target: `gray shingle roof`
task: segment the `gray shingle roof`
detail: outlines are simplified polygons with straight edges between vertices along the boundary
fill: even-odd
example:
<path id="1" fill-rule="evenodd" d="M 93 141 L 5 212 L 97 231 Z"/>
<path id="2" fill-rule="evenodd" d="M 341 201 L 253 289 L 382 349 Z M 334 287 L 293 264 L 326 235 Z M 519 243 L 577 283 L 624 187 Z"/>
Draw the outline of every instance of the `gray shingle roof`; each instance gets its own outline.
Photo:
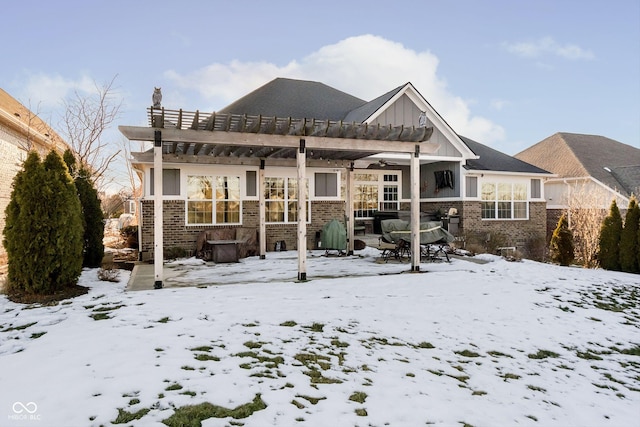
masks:
<path id="1" fill-rule="evenodd" d="M 343 120 L 349 112 L 365 104 L 365 101 L 319 82 L 307 81 L 282 78 L 277 78 L 264 85 L 219 111 L 219 113 L 225 113 L 270 116 L 300 118 L 312 118 L 320 120 Z"/>
<path id="2" fill-rule="evenodd" d="M 551 171 L 561 177 L 592 177 L 610 187 L 628 195 L 635 193 L 640 185 L 640 149 L 619 142 L 602 136 L 560 132 L 547 138 L 519 153 L 515 157 Z"/>
<path id="3" fill-rule="evenodd" d="M 393 97 L 406 86 L 402 85 L 385 94 L 382 95 L 371 101 L 366 103 L 350 112 L 344 119 L 345 122 L 351 122 L 362 123 Z"/>
<path id="4" fill-rule="evenodd" d="M 467 161 L 466 169 L 475 170 L 497 171 L 525 173 L 545 174 L 550 172 L 508 155 L 472 140 L 463 136 L 459 135 L 462 140 L 480 159 L 472 159 Z"/>

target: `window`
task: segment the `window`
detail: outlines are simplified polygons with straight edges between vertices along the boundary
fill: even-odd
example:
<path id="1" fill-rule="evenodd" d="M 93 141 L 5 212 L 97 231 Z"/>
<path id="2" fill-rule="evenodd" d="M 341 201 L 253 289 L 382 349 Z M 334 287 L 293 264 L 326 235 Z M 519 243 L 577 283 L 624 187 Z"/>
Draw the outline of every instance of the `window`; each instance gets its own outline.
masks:
<path id="1" fill-rule="evenodd" d="M 531 198 L 534 199 L 539 199 L 542 197 L 541 192 L 541 180 L 539 179 L 531 179 Z"/>
<path id="2" fill-rule="evenodd" d="M 265 177 L 266 221 L 272 223 L 285 222 L 297 222 L 298 196 L 298 182 L 297 178 Z M 308 188 L 306 189 L 307 197 L 307 221 L 309 220 L 310 206 L 308 199 Z"/>
<path id="3" fill-rule="evenodd" d="M 258 195 L 257 186 L 257 173 L 258 172 L 249 170 L 250 171 L 246 171 L 246 195 L 249 197 L 255 197 Z"/>
<path id="4" fill-rule="evenodd" d="M 163 195 L 180 195 L 180 169 L 163 169 Z M 151 168 L 150 173 L 150 195 L 154 195 L 154 168 Z"/>
<path id="5" fill-rule="evenodd" d="M 337 173 L 315 173 L 315 197 L 337 197 L 338 193 L 338 185 L 337 187 L 338 178 Z"/>
<path id="6" fill-rule="evenodd" d="M 481 218 L 486 219 L 526 219 L 528 215 L 527 191 L 526 184 L 514 183 L 482 183 L 481 206 Z"/>
<path id="7" fill-rule="evenodd" d="M 397 210 L 399 207 L 399 196 L 400 192 L 399 187 L 399 173 L 380 173 L 373 172 L 369 173 L 359 173 L 354 175 L 354 212 L 356 218 L 362 218 L 373 217 L 375 212 L 379 210 Z"/>
<path id="8" fill-rule="evenodd" d="M 240 178 L 236 176 L 212 176 L 194 175 L 187 177 L 187 224 L 226 224 L 230 223 L 235 224 L 240 223 Z"/>
<path id="9" fill-rule="evenodd" d="M 478 177 L 474 176 L 469 176 L 465 177 L 465 196 L 470 198 L 474 198 L 478 197 Z"/>

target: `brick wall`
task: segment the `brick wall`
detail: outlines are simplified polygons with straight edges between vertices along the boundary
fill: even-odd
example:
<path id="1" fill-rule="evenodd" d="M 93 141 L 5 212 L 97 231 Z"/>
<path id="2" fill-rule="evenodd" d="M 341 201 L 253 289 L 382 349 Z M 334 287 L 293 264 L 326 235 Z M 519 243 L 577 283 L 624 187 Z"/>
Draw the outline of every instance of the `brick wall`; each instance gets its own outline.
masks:
<path id="1" fill-rule="evenodd" d="M 0 158 L 2 161 L 0 164 L 0 265 L 6 264 L 6 252 L 2 243 L 2 233 L 5 227 L 5 211 L 11 197 L 13 179 L 20 168 L 19 167 L 26 155 L 25 151 L 20 148 L 20 140 L 17 134 L 4 126 L 0 125 Z"/>
<path id="2" fill-rule="evenodd" d="M 180 247 L 187 250 L 195 250 L 197 237 L 203 230 L 217 228 L 236 228 L 241 226 L 186 226 L 185 215 L 185 202 L 181 200 L 163 201 L 164 210 L 163 223 L 163 248 Z M 344 222 L 344 201 L 319 201 L 312 203 L 312 221 L 307 226 L 307 248 L 312 249 L 315 243 L 315 235 L 330 219 L 337 219 Z M 144 200 L 142 204 L 142 222 L 141 227 L 142 235 L 141 256 L 143 260 L 149 260 L 153 258 L 154 246 L 153 214 L 154 208 L 152 200 Z M 277 241 L 284 240 L 288 250 L 297 249 L 297 224 L 269 224 L 266 228 L 266 243 L 267 251 L 272 251 Z M 259 227 L 259 201 L 243 201 L 242 227 Z"/>

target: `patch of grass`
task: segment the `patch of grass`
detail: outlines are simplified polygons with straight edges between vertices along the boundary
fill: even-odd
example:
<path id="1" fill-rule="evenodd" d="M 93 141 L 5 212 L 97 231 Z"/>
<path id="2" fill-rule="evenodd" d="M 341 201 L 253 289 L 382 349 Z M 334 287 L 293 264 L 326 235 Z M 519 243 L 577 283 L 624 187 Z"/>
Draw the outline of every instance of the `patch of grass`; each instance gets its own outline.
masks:
<path id="1" fill-rule="evenodd" d="M 29 337 L 32 339 L 36 339 L 46 334 L 48 332 L 40 332 L 38 333 L 34 333 Z"/>
<path id="2" fill-rule="evenodd" d="M 132 406 L 137 404 L 141 402 L 140 401 L 138 398 L 134 398 L 129 401 L 129 406 Z"/>
<path id="3" fill-rule="evenodd" d="M 527 385 L 527 388 L 534 391 L 543 392 L 543 393 L 547 391 L 547 390 L 541 387 L 536 386 L 532 385 Z"/>
<path id="4" fill-rule="evenodd" d="M 304 409 L 306 406 L 303 404 L 294 399 L 290 402 L 299 409 Z"/>
<path id="5" fill-rule="evenodd" d="M 190 366 L 184 365 L 186 366 L 182 366 L 181 369 L 189 371 L 193 371 L 196 369 Z"/>
<path id="6" fill-rule="evenodd" d="M 321 369 L 326 370 L 330 368 L 331 364 L 329 363 L 330 359 L 328 356 L 312 354 L 310 353 L 299 353 L 294 356 L 294 359 L 300 362 L 305 366 L 309 368 L 313 368 L 313 365 L 318 365 Z"/>
<path id="7" fill-rule="evenodd" d="M 544 350 L 540 349 L 537 353 L 533 354 L 528 354 L 529 359 L 540 359 L 551 358 L 555 358 L 559 357 L 559 354 L 548 350 Z"/>
<path id="8" fill-rule="evenodd" d="M 482 396 L 487 394 L 487 392 L 479 390 L 472 392 L 472 396 Z"/>
<path id="9" fill-rule="evenodd" d="M 118 407 L 118 415 L 116 419 L 111 424 L 125 424 L 135 420 L 141 419 L 145 415 L 151 410 L 149 408 L 144 408 L 134 413 L 131 413 Z"/>
<path id="10" fill-rule="evenodd" d="M 205 353 L 201 353 L 196 355 L 195 354 L 195 359 L 199 361 L 220 361 L 220 359 L 218 356 L 210 355 Z"/>
<path id="11" fill-rule="evenodd" d="M 92 311 L 97 312 L 103 312 L 112 311 L 126 306 L 124 305 L 120 304 L 122 305 L 112 306 L 105 306 L 97 308 L 96 308 Z"/>
<path id="12" fill-rule="evenodd" d="M 415 374 L 410 372 L 405 374 L 407 377 L 413 377 L 411 378 L 415 377 Z"/>
<path id="13" fill-rule="evenodd" d="M 39 322 L 33 322 L 31 323 L 30 323 L 14 327 L 9 327 L 1 331 L 0 332 L 5 332 L 22 330 L 26 329 L 38 323 Z"/>
<path id="14" fill-rule="evenodd" d="M 267 407 L 266 403 L 262 400 L 260 394 L 256 394 L 252 402 L 237 406 L 236 408 L 230 409 L 206 402 L 196 405 L 188 405 L 176 408 L 174 414 L 161 422 L 170 427 L 178 427 L 201 426 L 202 421 L 209 418 L 225 418 L 230 417 L 236 419 L 242 419 L 250 416 L 257 411 L 263 410 Z"/>
<path id="15" fill-rule="evenodd" d="M 259 354 L 253 351 L 247 351 L 245 352 L 241 352 L 234 355 L 234 356 L 243 358 L 248 357 L 255 359 L 259 363 L 264 363 L 266 368 L 277 368 L 280 364 L 284 363 L 284 358 L 280 356 L 271 357 L 259 355 Z"/>
<path id="16" fill-rule="evenodd" d="M 364 403 L 367 397 L 367 394 L 363 392 L 354 392 L 349 398 L 350 401 L 353 401 L 359 403 Z"/>
<path id="17" fill-rule="evenodd" d="M 631 355 L 636 356 L 640 356 L 640 345 L 635 345 L 637 346 L 626 349 L 621 349 L 621 350 L 614 347 L 612 347 L 612 350 L 616 351 L 623 354 Z"/>
<path id="18" fill-rule="evenodd" d="M 477 353 L 469 350 L 464 349 L 466 350 L 461 351 L 457 351 L 453 352 L 455 353 L 462 356 L 472 358 L 476 357 L 480 357 L 480 354 Z"/>
<path id="19" fill-rule="evenodd" d="M 514 357 L 508 354 L 497 351 L 490 351 L 486 353 L 494 357 L 503 357 L 512 358 Z"/>
<path id="20" fill-rule="evenodd" d="M 505 382 L 510 379 L 512 379 L 516 380 L 522 378 L 519 375 L 510 373 L 506 373 L 506 374 L 499 376 L 504 379 Z"/>
<path id="21" fill-rule="evenodd" d="M 426 349 L 431 349 L 435 348 L 431 343 L 423 341 L 414 346 L 415 348 Z"/>
<path id="22" fill-rule="evenodd" d="M 111 318 L 107 312 L 98 312 L 100 313 L 95 313 L 90 315 L 90 317 L 97 321 L 100 320 L 106 320 Z"/>
<path id="23" fill-rule="evenodd" d="M 184 387 L 178 383 L 175 383 L 165 388 L 165 391 L 171 391 L 180 390 Z"/>
<path id="24" fill-rule="evenodd" d="M 251 349 L 260 348 L 261 348 L 264 343 L 256 342 L 252 341 L 248 341 L 243 344 L 243 345 Z"/>
<path id="25" fill-rule="evenodd" d="M 308 329 L 314 332 L 323 332 L 323 329 L 325 325 L 321 323 L 314 322 L 312 325 L 306 326 L 304 328 Z"/>
<path id="26" fill-rule="evenodd" d="M 247 327 L 255 327 L 259 326 L 259 322 L 249 322 L 251 323 L 242 324 L 242 326 Z"/>
<path id="27" fill-rule="evenodd" d="M 537 422 L 538 421 L 537 417 L 536 417 L 532 415 L 526 415 L 525 417 Z"/>
<path id="28" fill-rule="evenodd" d="M 156 322 L 159 323 L 166 323 L 171 320 L 170 319 L 169 317 L 164 317 L 160 319 Z"/>
<path id="29" fill-rule="evenodd" d="M 308 371 L 303 371 L 304 374 L 310 377 L 310 382 L 313 384 L 338 384 L 342 383 L 342 380 L 328 377 L 324 377 L 321 372 L 314 368 L 312 368 Z"/>
<path id="30" fill-rule="evenodd" d="M 296 397 L 307 400 L 309 402 L 313 405 L 316 405 L 319 401 L 323 400 L 325 400 L 328 398 L 324 397 L 316 398 L 304 395 L 296 395 Z"/>
<path id="31" fill-rule="evenodd" d="M 198 394 L 196 392 L 190 391 L 186 391 L 179 393 L 182 395 L 187 395 L 193 397 L 194 397 Z"/>
<path id="32" fill-rule="evenodd" d="M 294 321 L 290 320 L 291 321 L 286 321 L 280 324 L 280 326 L 287 327 L 293 327 L 297 325 L 298 324 Z"/>
<path id="33" fill-rule="evenodd" d="M 210 346 L 199 346 L 197 347 L 191 348 L 190 351 L 194 351 L 207 352 L 211 351 L 214 348 Z"/>
<path id="34" fill-rule="evenodd" d="M 331 341 L 331 345 L 341 348 L 345 348 L 349 346 L 349 343 L 340 341 L 337 339 L 335 339 Z"/>
<path id="35" fill-rule="evenodd" d="M 355 411 L 356 415 L 361 416 L 367 416 L 368 414 L 366 410 L 367 409 L 361 408 L 356 408 Z"/>
<path id="36" fill-rule="evenodd" d="M 601 357 L 594 354 L 589 351 L 583 352 L 577 351 L 577 356 L 580 358 L 590 360 L 602 360 L 602 358 Z"/>

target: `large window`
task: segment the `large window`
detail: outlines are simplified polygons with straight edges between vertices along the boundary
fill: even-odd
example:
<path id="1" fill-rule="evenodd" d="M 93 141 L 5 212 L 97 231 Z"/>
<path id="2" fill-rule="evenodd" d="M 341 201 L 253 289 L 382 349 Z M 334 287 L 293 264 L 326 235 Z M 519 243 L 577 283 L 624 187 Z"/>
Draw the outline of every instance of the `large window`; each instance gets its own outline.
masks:
<path id="1" fill-rule="evenodd" d="M 400 192 L 399 185 L 399 172 L 395 173 L 382 173 L 373 171 L 369 173 L 360 173 L 354 174 L 354 212 L 356 218 L 371 218 L 377 210 L 397 210 L 399 207 L 399 196 Z"/>
<path id="2" fill-rule="evenodd" d="M 236 224 L 240 223 L 240 178 L 237 176 L 221 176 L 189 175 L 187 179 L 187 224 Z"/>
<path id="3" fill-rule="evenodd" d="M 528 215 L 527 188 L 526 184 L 512 183 L 482 183 L 481 206 L 481 215 L 483 219 L 526 219 Z"/>
<path id="4" fill-rule="evenodd" d="M 267 177 L 265 180 L 266 221 L 272 223 L 278 223 L 297 222 L 298 218 L 297 212 L 298 208 L 298 182 L 297 178 Z M 306 188 L 307 201 L 307 221 L 309 220 L 310 206 L 308 194 L 308 188 Z"/>

